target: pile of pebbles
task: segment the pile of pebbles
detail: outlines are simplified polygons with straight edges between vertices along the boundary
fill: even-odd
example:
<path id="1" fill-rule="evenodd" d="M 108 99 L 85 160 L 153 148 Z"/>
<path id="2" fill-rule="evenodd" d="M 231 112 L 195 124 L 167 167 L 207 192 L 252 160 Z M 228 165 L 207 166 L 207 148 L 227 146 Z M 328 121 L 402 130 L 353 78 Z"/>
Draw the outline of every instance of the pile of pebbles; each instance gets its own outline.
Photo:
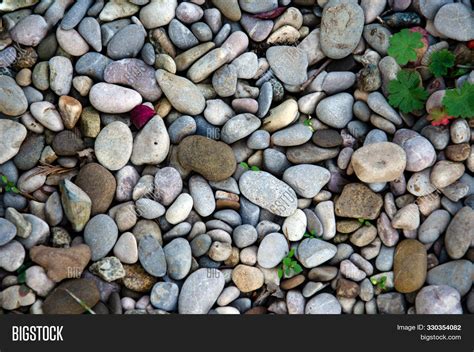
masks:
<path id="1" fill-rule="evenodd" d="M 191 314 L 450 314 L 473 313 L 474 178 L 473 119 L 456 119 L 446 126 L 433 126 L 423 117 L 400 113 L 387 103 L 387 86 L 401 68 L 387 53 L 390 36 L 404 27 L 423 26 L 428 33 L 430 47 L 442 41 L 468 51 L 468 42 L 474 40 L 471 1 L 435 0 L 126 0 L 5 0 L 0 2 L 0 172 L 4 191 L 0 196 L 0 313 Z M 288 255 L 302 270 L 279 270 Z M 431 93 L 447 86 L 424 72 L 424 81 L 438 83 Z M 473 71 L 457 79 L 455 83 L 474 82 Z"/>

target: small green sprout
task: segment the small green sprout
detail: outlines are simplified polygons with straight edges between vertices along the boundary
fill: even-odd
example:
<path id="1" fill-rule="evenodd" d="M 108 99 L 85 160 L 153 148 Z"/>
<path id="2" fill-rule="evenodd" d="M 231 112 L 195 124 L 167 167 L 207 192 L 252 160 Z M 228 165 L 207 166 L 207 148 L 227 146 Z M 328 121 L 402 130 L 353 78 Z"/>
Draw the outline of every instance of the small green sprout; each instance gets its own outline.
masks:
<path id="1" fill-rule="evenodd" d="M 317 235 L 316 230 L 312 230 L 309 232 L 305 232 L 303 236 L 306 238 L 319 238 L 321 237 Z"/>
<path id="2" fill-rule="evenodd" d="M 359 217 L 358 222 L 365 226 L 369 226 L 373 224 L 369 223 L 371 222 L 362 218 L 360 218 Z"/>
<path id="3" fill-rule="evenodd" d="M 314 132 L 314 129 L 312 125 L 312 120 L 310 118 L 306 118 L 308 119 L 305 119 L 303 123 L 304 123 L 304 125 L 309 127 L 312 132 Z"/>
<path id="4" fill-rule="evenodd" d="M 238 164 L 246 170 L 256 171 L 260 171 L 260 168 L 254 165 L 253 166 L 249 166 L 246 162 L 241 162 Z"/>
<path id="5" fill-rule="evenodd" d="M 386 286 L 387 276 L 383 276 L 379 278 L 381 279 L 372 278 L 371 281 L 371 283 L 375 286 L 377 286 L 380 290 L 384 291 L 386 290 Z"/>
<path id="6" fill-rule="evenodd" d="M 278 275 L 280 279 L 281 279 L 284 275 L 289 276 L 293 274 L 297 274 L 302 273 L 303 269 L 299 263 L 296 260 L 292 259 L 294 255 L 294 249 L 291 249 L 290 251 L 285 258 L 283 258 L 281 266 L 278 270 Z"/>
<path id="7" fill-rule="evenodd" d="M 19 284 L 24 284 L 26 281 L 26 270 L 33 264 L 29 262 L 30 263 L 25 263 L 20 266 L 16 271 L 18 275 L 17 278 Z"/>
<path id="8" fill-rule="evenodd" d="M 1 181 L 0 189 L 4 190 L 7 192 L 20 193 L 19 189 L 15 186 L 14 182 L 8 180 L 7 176 L 3 175 L 1 177 Z"/>

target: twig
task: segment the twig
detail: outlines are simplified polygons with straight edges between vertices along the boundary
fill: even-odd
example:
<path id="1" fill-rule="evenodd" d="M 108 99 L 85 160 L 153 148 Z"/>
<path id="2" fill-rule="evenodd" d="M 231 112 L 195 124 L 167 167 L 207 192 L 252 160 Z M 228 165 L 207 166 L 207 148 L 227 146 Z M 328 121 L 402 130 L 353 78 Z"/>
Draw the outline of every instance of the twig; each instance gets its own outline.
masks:
<path id="1" fill-rule="evenodd" d="M 300 89 L 300 91 L 304 91 L 312 82 L 316 77 L 320 73 L 332 62 L 332 59 L 327 59 L 311 76 L 307 79 L 305 83 L 303 83 Z"/>
<path id="2" fill-rule="evenodd" d="M 30 176 L 35 176 L 41 174 L 45 175 L 46 176 L 53 174 L 60 174 L 69 172 L 75 168 L 63 168 L 65 167 L 51 165 L 43 162 L 40 162 L 41 166 L 36 167 L 39 170 Z"/>
<path id="3" fill-rule="evenodd" d="M 75 295 L 68 289 L 64 289 L 71 297 L 87 311 L 91 314 L 96 314 L 88 305 Z"/>

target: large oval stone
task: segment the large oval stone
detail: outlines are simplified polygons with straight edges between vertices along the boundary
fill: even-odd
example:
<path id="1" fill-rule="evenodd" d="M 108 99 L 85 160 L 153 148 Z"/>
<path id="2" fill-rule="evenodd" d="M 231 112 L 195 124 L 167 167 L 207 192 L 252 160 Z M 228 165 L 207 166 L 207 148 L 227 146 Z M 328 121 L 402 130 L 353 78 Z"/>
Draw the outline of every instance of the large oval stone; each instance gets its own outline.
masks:
<path id="1" fill-rule="evenodd" d="M 81 314 L 85 312 L 85 306 L 89 307 L 93 307 L 100 301 L 100 293 L 96 284 L 93 280 L 85 279 L 76 279 L 67 281 L 58 286 L 45 300 L 42 306 L 43 314 Z M 74 296 L 85 304 L 78 303 Z"/>
<path id="2" fill-rule="evenodd" d="M 399 243 L 396 248 L 394 256 L 394 283 L 396 291 L 403 293 L 408 293 L 416 291 L 422 287 L 425 281 L 427 272 L 427 254 L 424 245 L 419 241 L 412 239 L 408 239 Z"/>
<path id="3" fill-rule="evenodd" d="M 225 286 L 225 279 L 223 273 L 217 269 L 209 268 L 201 268 L 189 275 L 182 287 L 179 297 L 178 306 L 178 310 L 180 314 L 207 314 L 214 304 Z"/>
<path id="4" fill-rule="evenodd" d="M 129 160 L 132 153 L 133 143 L 133 136 L 128 126 L 124 123 L 119 121 L 115 121 L 103 128 L 96 139 L 94 148 L 97 159 L 103 166 L 112 171 L 118 170 L 125 166 Z"/>
<path id="5" fill-rule="evenodd" d="M 142 97 L 137 91 L 127 88 L 112 84 L 102 82 L 94 85 L 90 90 L 89 97 L 92 106 L 101 112 L 114 114 L 125 113 L 130 111 L 142 102 Z"/>
<path id="6" fill-rule="evenodd" d="M 221 181 L 226 179 L 234 173 L 236 166 L 236 162 L 234 154 L 232 150 L 227 144 L 209 139 L 205 137 L 196 135 L 187 137 L 182 140 L 178 147 L 178 158 L 181 165 L 185 168 L 190 169 L 200 174 L 209 181 Z"/>
<path id="7" fill-rule="evenodd" d="M 406 164 L 406 155 L 404 150 L 396 144 L 389 142 L 383 142 L 366 145 L 355 151 L 352 156 L 352 165 L 357 176 L 362 181 L 368 183 L 388 182 L 396 180 L 403 174 Z"/>
<path id="8" fill-rule="evenodd" d="M 201 114 L 205 108 L 205 99 L 203 95 L 196 85 L 186 78 L 175 75 L 161 69 L 156 71 L 155 76 L 158 83 L 163 92 L 173 107 L 178 111 L 184 114 L 195 115 Z"/>
<path id="9" fill-rule="evenodd" d="M 108 209 L 113 200 L 116 188 L 116 179 L 108 170 L 101 165 L 96 163 L 88 163 L 82 167 L 75 181 L 76 185 L 88 194 L 92 202 L 91 214 L 94 215 L 100 213 L 105 213 Z"/>
<path id="10" fill-rule="evenodd" d="M 297 208 L 297 196 L 292 188 L 269 173 L 262 171 L 247 171 L 239 178 L 239 186 L 242 193 L 248 200 L 278 216 L 287 217 L 293 214 Z"/>
<path id="11" fill-rule="evenodd" d="M 324 7 L 321 22 L 321 32 L 320 37 L 322 50 L 329 58 L 336 59 L 340 59 L 347 56 L 355 49 L 361 38 L 365 18 L 362 8 L 358 5 L 356 1 L 338 0 L 330 0 Z"/>
<path id="12" fill-rule="evenodd" d="M 10 116 L 17 116 L 25 113 L 28 108 L 28 102 L 24 93 L 12 77 L 4 75 L 0 76 L 0 77 L 0 113 Z"/>

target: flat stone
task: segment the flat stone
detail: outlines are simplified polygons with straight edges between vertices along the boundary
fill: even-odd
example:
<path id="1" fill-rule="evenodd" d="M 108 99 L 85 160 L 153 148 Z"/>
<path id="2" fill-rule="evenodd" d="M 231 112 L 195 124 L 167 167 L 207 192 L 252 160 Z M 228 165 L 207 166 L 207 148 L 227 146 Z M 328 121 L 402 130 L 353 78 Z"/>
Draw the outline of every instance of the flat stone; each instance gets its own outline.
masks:
<path id="1" fill-rule="evenodd" d="M 150 274 L 157 277 L 162 277 L 166 275 L 167 269 L 167 264 L 165 256 L 163 249 L 159 243 L 156 238 L 151 235 L 147 234 L 139 241 L 138 253 L 140 262 L 144 269 Z"/>
<path id="2" fill-rule="evenodd" d="M 447 285 L 456 289 L 460 293 L 461 297 L 465 295 L 471 290 L 472 282 L 473 264 L 468 260 L 456 260 L 439 265 L 430 270 L 429 271 L 427 277 L 427 283 L 431 285 Z"/>
<path id="3" fill-rule="evenodd" d="M 356 2 L 341 0 L 330 0 L 324 7 L 321 20 L 321 31 L 320 38 L 322 51 L 329 57 L 333 59 L 340 59 L 349 55 L 356 47 L 361 37 L 365 18 L 363 10 Z"/>
<path id="4" fill-rule="evenodd" d="M 336 298 L 332 295 L 328 293 L 320 293 L 312 298 L 306 303 L 305 310 L 305 314 L 318 314 L 316 315 L 325 314 L 341 314 L 342 309 L 340 304 Z"/>
<path id="5" fill-rule="evenodd" d="M 469 249 L 471 245 L 474 234 L 474 210 L 470 207 L 466 206 L 460 209 L 451 221 L 446 231 L 445 242 L 446 249 L 449 256 L 454 259 L 461 259 Z"/>
<path id="6" fill-rule="evenodd" d="M 200 174 L 209 181 L 221 181 L 226 179 L 234 173 L 236 166 L 235 156 L 231 148 L 226 144 L 222 142 L 217 142 L 202 136 L 189 136 L 182 140 L 178 147 L 178 158 L 181 165 L 186 168 L 194 171 Z"/>
<path id="7" fill-rule="evenodd" d="M 83 271 L 91 259 L 91 250 L 87 245 L 82 244 L 68 248 L 55 248 L 43 246 L 36 246 L 30 249 L 30 256 L 32 261 L 38 264 L 45 269 L 49 278 L 55 282 L 59 282 L 65 279 L 68 279 L 80 277 Z"/>
<path id="8" fill-rule="evenodd" d="M 297 250 L 296 255 L 298 259 L 304 267 L 309 268 L 314 268 L 331 259 L 336 255 L 337 249 L 334 245 L 328 242 L 318 239 L 312 238 L 308 238 L 303 240 L 299 245 Z"/>
<path id="9" fill-rule="evenodd" d="M 132 134 L 128 126 L 119 121 L 115 121 L 104 127 L 96 138 L 94 148 L 97 159 L 103 166 L 112 171 L 118 170 L 124 167 L 129 160 L 132 153 L 133 145 L 133 139 Z"/>
<path id="10" fill-rule="evenodd" d="M 178 5 L 177 0 L 151 0 L 149 4 L 143 7 L 140 12 L 140 20 L 147 29 L 162 27 L 168 25 L 175 16 L 175 12 Z"/>
<path id="11" fill-rule="evenodd" d="M 395 288 L 398 292 L 405 293 L 415 292 L 422 287 L 426 279 L 427 265 L 427 257 L 426 250 L 422 243 L 416 240 L 408 239 L 399 243 L 396 248 L 394 256 L 394 280 Z"/>
<path id="12" fill-rule="evenodd" d="M 163 249 L 165 254 L 167 266 L 167 273 L 172 279 L 177 280 L 181 280 L 187 276 L 191 268 L 191 263 L 192 259 L 191 248 L 188 241 L 183 238 L 176 238 L 165 246 Z"/>
<path id="13" fill-rule="evenodd" d="M 116 85 L 102 82 L 96 84 L 91 88 L 89 96 L 90 101 L 93 107 L 99 111 L 112 114 L 127 113 L 142 102 L 142 98 L 140 94 L 134 90 Z"/>
<path id="14" fill-rule="evenodd" d="M 297 198 L 295 192 L 285 183 L 279 180 L 269 173 L 262 171 L 247 171 L 239 178 L 239 186 L 242 193 L 245 197 L 253 203 L 265 209 L 278 216 L 287 217 L 291 215 L 295 212 L 297 204 Z"/>
<path id="15" fill-rule="evenodd" d="M 146 33 L 144 29 L 141 25 L 134 24 L 130 24 L 119 30 L 112 38 L 107 45 L 107 56 L 114 60 L 117 60 L 129 57 L 136 57 L 144 45 Z"/>
<path id="16" fill-rule="evenodd" d="M 131 162 L 136 165 L 153 164 L 160 164 L 167 157 L 170 145 L 170 138 L 167 130 L 162 118 L 160 116 L 156 115 L 143 127 L 135 137 L 133 147 L 133 151 L 131 157 Z"/>
<path id="17" fill-rule="evenodd" d="M 155 308 L 166 311 L 175 311 L 177 308 L 179 292 L 178 284 L 177 286 L 175 283 L 169 282 L 157 282 L 153 287 L 150 296 L 150 302 Z"/>
<path id="18" fill-rule="evenodd" d="M 113 62 L 111 59 L 106 56 L 99 53 L 89 52 L 84 55 L 80 57 L 77 61 L 75 65 L 75 69 L 78 74 L 89 76 L 89 77 L 99 81 L 104 81 L 104 72 L 106 68 L 109 64 Z"/>
<path id="19" fill-rule="evenodd" d="M 352 110 L 354 100 L 351 94 L 345 93 L 338 93 L 338 94 L 325 98 L 319 102 L 316 108 L 316 117 L 324 123 L 332 127 L 337 128 L 344 128 L 349 122 L 352 118 L 353 114 Z"/>
<path id="20" fill-rule="evenodd" d="M 401 177 L 404 171 L 406 164 L 406 155 L 404 150 L 396 144 L 388 142 L 384 142 L 380 143 L 376 143 L 364 146 L 356 150 L 352 155 L 351 164 L 357 176 L 361 181 L 369 183 L 384 182 L 394 181 Z"/>
<path id="21" fill-rule="evenodd" d="M 288 46 L 272 46 L 266 51 L 266 56 L 271 68 L 277 77 L 284 83 L 290 85 L 299 85 L 304 83 L 307 79 L 307 74 L 308 60 L 304 51 L 296 47 Z"/>
<path id="22" fill-rule="evenodd" d="M 270 233 L 263 238 L 258 249 L 257 256 L 257 260 L 259 265 L 264 268 L 272 268 L 277 266 L 288 253 L 289 249 L 288 244 L 285 237 L 281 234 L 277 233 Z"/>
<path id="23" fill-rule="evenodd" d="M 28 108 L 28 102 L 25 95 L 23 91 L 17 84 L 14 79 L 3 74 L 0 78 L 0 113 L 10 116 L 17 116 L 25 113 Z M 0 157 L 0 162 L 2 159 Z"/>
<path id="24" fill-rule="evenodd" d="M 180 194 L 183 187 L 182 181 L 181 177 L 179 173 L 175 168 L 170 167 L 166 167 L 161 169 L 155 174 L 154 185 L 155 188 L 154 193 L 157 201 L 166 206 L 170 205 L 176 198 Z"/>
<path id="25" fill-rule="evenodd" d="M 434 25 L 437 31 L 444 36 L 459 41 L 468 41 L 474 39 L 474 22 L 471 11 L 468 7 L 461 3 L 450 3 L 452 4 L 447 4 L 441 7 L 434 18 Z"/>
<path id="26" fill-rule="evenodd" d="M 91 257 L 94 262 L 105 257 L 113 248 L 118 238 L 118 227 L 110 216 L 104 214 L 100 214 L 93 217 L 87 224 L 84 230 L 84 240 L 91 250 Z"/>
<path id="27" fill-rule="evenodd" d="M 142 95 L 145 100 L 153 102 L 159 99 L 161 95 L 161 91 L 157 83 L 155 76 L 155 71 L 152 67 L 147 65 L 141 60 L 133 58 L 129 58 L 113 62 L 108 65 L 107 66 L 104 71 L 104 78 L 105 82 L 115 84 L 121 84 L 126 85 L 132 88 Z"/>
<path id="28" fill-rule="evenodd" d="M 19 151 L 21 146 L 27 135 L 27 131 L 25 127 L 21 124 L 17 122 L 9 120 L 0 120 L 0 144 L 2 151 L 0 158 L 0 164 L 2 164 L 13 158 Z"/>
<path id="29" fill-rule="evenodd" d="M 35 14 L 24 17 L 13 28 L 10 32 L 10 36 L 14 41 L 26 46 L 37 46 L 46 36 L 48 32 L 48 25 L 43 16 Z"/>
<path id="30" fill-rule="evenodd" d="M 225 282 L 224 276 L 222 272 L 216 269 L 206 268 L 201 268 L 189 275 L 182 286 L 178 301 L 178 310 L 180 314 L 207 314 L 214 304 L 224 288 Z"/>
<path id="31" fill-rule="evenodd" d="M 373 220 L 377 218 L 382 207 L 383 203 L 382 197 L 378 194 L 372 192 L 369 188 L 362 184 L 353 183 L 345 186 L 341 195 L 337 200 L 335 204 L 335 212 L 337 216 L 354 218 L 358 219 L 362 218 L 364 219 Z"/>
<path id="32" fill-rule="evenodd" d="M 8 244 L 0 247 L 0 268 L 1 268 L 9 272 L 13 272 L 19 268 L 20 268 L 24 261 L 26 253 L 24 248 L 21 243 L 15 240 L 11 240 Z"/>
<path id="33" fill-rule="evenodd" d="M 82 314 L 87 310 L 83 307 L 93 307 L 100 301 L 100 293 L 96 284 L 94 281 L 87 279 L 77 279 L 64 282 L 50 293 L 43 303 L 42 309 L 45 314 Z M 71 295 L 70 293 L 82 301 L 83 305 L 79 304 Z"/>
<path id="34" fill-rule="evenodd" d="M 307 198 L 312 198 L 317 195 L 327 182 L 329 182 L 330 174 L 328 170 L 319 166 L 306 164 L 302 164 L 286 169 L 283 175 L 283 180 L 295 190 L 298 195 Z"/>
<path id="35" fill-rule="evenodd" d="M 251 292 L 256 290 L 263 286 L 264 282 L 264 276 L 261 270 L 255 267 L 239 264 L 232 271 L 232 280 L 239 290 L 244 293 Z"/>
<path id="36" fill-rule="evenodd" d="M 235 116 L 231 118 L 226 122 L 222 128 L 221 133 L 221 140 L 227 144 L 231 144 L 237 141 L 246 137 L 259 128 L 261 124 L 261 120 L 252 114 L 248 113 L 244 113 Z"/>
<path id="37" fill-rule="evenodd" d="M 460 300 L 460 293 L 455 289 L 446 285 L 430 285 L 421 289 L 417 295 L 415 301 L 416 314 L 462 314 L 463 312 Z"/>
<path id="38" fill-rule="evenodd" d="M 157 70 L 155 75 L 159 85 L 165 95 L 175 109 L 184 114 L 195 115 L 201 114 L 205 108 L 205 99 L 201 92 L 192 82 L 185 78 L 175 75 L 163 70 Z"/>

